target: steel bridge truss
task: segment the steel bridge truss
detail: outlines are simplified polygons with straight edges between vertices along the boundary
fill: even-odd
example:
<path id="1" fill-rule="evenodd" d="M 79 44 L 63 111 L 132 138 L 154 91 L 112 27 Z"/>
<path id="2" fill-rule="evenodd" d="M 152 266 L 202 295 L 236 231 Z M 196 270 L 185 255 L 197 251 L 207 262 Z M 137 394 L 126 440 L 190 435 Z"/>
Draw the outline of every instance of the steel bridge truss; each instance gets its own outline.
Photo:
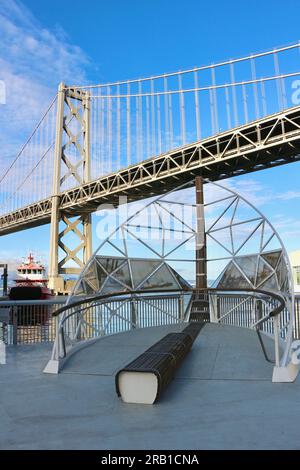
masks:
<path id="1" fill-rule="evenodd" d="M 72 189 L 59 191 L 58 187 L 54 192 L 55 196 L 35 203 L 0 217 L 0 235 L 11 233 L 28 228 L 48 223 L 59 214 L 65 215 L 69 218 L 75 216 L 86 216 L 97 210 L 99 204 L 106 203 L 118 205 L 119 196 L 127 196 L 128 202 L 145 198 L 168 191 L 182 183 L 191 180 L 193 176 L 200 174 L 205 178 L 214 181 L 299 160 L 300 156 L 300 107 L 296 107 L 268 117 L 177 149 L 92 181 L 82 183 Z M 83 180 L 88 181 L 88 177 L 81 177 L 77 171 L 79 165 L 69 165 L 67 158 L 63 157 L 62 145 L 58 144 L 57 154 L 66 162 L 68 170 L 67 174 Z M 85 167 L 86 173 L 88 167 L 86 159 L 88 154 L 85 143 L 83 149 L 74 143 L 74 136 L 68 133 L 68 138 L 79 149 L 82 156 L 80 165 Z M 86 143 L 88 138 L 86 133 L 85 138 Z"/>

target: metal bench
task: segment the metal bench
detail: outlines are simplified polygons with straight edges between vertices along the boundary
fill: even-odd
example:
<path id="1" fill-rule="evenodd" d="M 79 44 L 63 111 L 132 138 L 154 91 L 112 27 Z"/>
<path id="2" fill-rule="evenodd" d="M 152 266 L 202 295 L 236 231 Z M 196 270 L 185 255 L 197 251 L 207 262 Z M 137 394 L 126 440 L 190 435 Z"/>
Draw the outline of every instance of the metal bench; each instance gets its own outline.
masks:
<path id="1" fill-rule="evenodd" d="M 116 374 L 116 391 L 125 403 L 135 403 L 152 404 L 156 402 L 163 391 L 171 381 L 176 371 L 191 348 L 202 327 L 204 326 L 205 322 L 192 322 L 181 333 L 169 333 L 139 356 Z"/>

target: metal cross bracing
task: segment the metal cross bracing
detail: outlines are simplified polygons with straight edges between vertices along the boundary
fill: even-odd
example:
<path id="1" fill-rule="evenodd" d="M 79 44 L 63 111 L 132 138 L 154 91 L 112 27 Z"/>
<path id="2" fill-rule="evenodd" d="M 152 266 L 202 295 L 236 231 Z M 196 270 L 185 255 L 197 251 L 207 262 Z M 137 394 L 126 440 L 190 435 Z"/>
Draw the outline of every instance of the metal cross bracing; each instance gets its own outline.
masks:
<path id="1" fill-rule="evenodd" d="M 299 158 L 300 124 L 300 108 L 294 106 L 300 99 L 298 91 L 300 72 L 299 61 L 300 42 L 291 45 L 218 63 L 151 77 L 90 86 L 69 86 L 61 84 L 56 96 L 25 144 L 0 179 L 0 235 L 6 234 L 51 222 L 50 277 L 58 281 L 71 259 L 79 269 L 90 253 L 91 239 L 91 214 L 103 201 L 118 204 L 118 195 L 126 195 L 130 201 L 167 191 L 197 174 L 215 180 L 295 161 Z M 61 239 L 66 232 L 60 225 L 67 219 L 72 225 L 74 216 L 79 223 L 70 226 L 68 232 L 78 236 L 78 244 L 71 249 L 67 241 Z M 59 260 L 58 249 L 63 256 Z"/>
<path id="2" fill-rule="evenodd" d="M 81 185 L 90 180 L 90 134 L 89 93 L 81 90 L 66 89 L 61 83 L 57 100 L 57 122 L 54 159 L 53 194 L 51 198 L 50 258 L 49 265 L 49 286 L 59 292 L 65 292 L 65 284 L 62 274 L 79 274 L 91 255 L 92 245 L 91 214 L 76 214 L 75 220 L 71 220 L 60 206 L 61 198 L 60 194 L 66 182 L 70 179 Z M 78 242 L 71 248 L 65 238 L 71 232 Z M 61 222 L 65 224 L 61 230 Z"/>

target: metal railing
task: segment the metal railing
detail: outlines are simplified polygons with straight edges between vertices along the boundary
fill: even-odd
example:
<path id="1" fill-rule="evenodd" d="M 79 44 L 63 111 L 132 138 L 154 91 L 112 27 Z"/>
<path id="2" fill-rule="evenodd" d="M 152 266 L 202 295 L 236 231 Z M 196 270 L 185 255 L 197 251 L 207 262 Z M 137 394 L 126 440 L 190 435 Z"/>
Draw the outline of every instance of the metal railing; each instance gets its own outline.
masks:
<path id="1" fill-rule="evenodd" d="M 56 318 L 59 318 L 59 339 L 57 347 L 62 353 L 64 357 L 68 347 L 72 348 L 75 343 L 122 332 L 128 331 L 132 329 L 166 325 L 184 321 L 184 294 L 174 291 L 154 293 L 144 292 L 140 292 L 128 295 L 121 293 L 103 295 L 79 301 L 73 304 L 61 308 L 54 314 Z M 192 297 L 190 292 L 187 301 Z"/>
<path id="2" fill-rule="evenodd" d="M 7 345 L 25 344 L 29 344 L 47 342 L 54 342 L 57 332 L 57 319 L 52 315 L 60 307 L 65 304 L 66 299 L 63 297 L 58 297 L 54 300 L 16 301 L 0 301 L 0 340 L 4 341 Z"/>
<path id="3" fill-rule="evenodd" d="M 290 313 L 286 306 L 286 300 L 284 296 L 278 295 L 269 295 L 265 292 L 259 290 L 249 295 L 250 292 L 241 293 L 238 297 L 234 294 L 223 292 L 221 296 L 217 294 L 211 301 L 211 308 L 210 315 L 212 320 L 218 323 L 227 325 L 250 328 L 256 331 L 265 359 L 279 367 L 281 362 L 280 358 L 281 354 L 280 345 L 284 351 L 283 358 L 283 362 L 285 361 L 286 351 L 289 347 L 288 335 L 290 328 Z M 274 359 L 269 356 L 261 333 L 273 337 L 275 349 Z"/>
<path id="4" fill-rule="evenodd" d="M 219 292 L 224 291 L 228 294 L 226 289 L 203 289 L 203 292 L 198 290 L 154 292 L 144 291 L 131 292 L 127 294 L 119 293 L 95 296 L 83 299 L 72 304 L 64 306 L 54 313 L 55 318 L 59 318 L 59 325 L 50 360 L 45 368 L 45 372 L 52 373 L 58 373 L 63 360 L 79 348 L 86 345 L 86 341 L 95 339 L 104 336 L 136 328 L 148 326 L 155 326 L 188 321 L 192 311 L 194 316 L 193 302 L 199 303 L 199 295 L 209 296 L 210 300 L 212 321 L 218 322 L 221 318 L 217 318 L 215 307 L 218 303 L 217 301 Z M 251 328 L 256 329 L 265 358 L 269 361 L 260 332 L 261 326 L 269 322 L 273 324 L 275 343 L 275 363 L 279 366 L 280 356 L 278 318 L 283 311 L 286 302 L 282 295 L 270 293 L 265 291 L 249 291 L 247 296 L 252 295 L 259 300 L 263 300 L 269 308 L 263 316 L 257 316 L 258 310 L 255 310 L 256 314 L 252 319 Z M 232 310 L 231 305 L 226 314 L 227 318 Z M 245 291 L 240 293 L 244 295 Z"/>
<path id="5" fill-rule="evenodd" d="M 65 303 L 65 298 L 58 298 L 53 301 L 20 301 L 16 302 L 8 301 L 0 302 L 0 339 L 7 344 L 29 344 L 43 342 L 51 342 L 55 341 L 58 321 L 51 315 Z M 257 311 L 256 315 L 265 316 L 268 309 L 266 303 L 239 293 L 231 294 L 219 293 L 215 304 L 217 321 L 224 324 L 250 328 L 253 318 L 255 308 Z M 158 302 L 162 302 L 162 299 L 158 300 L 152 299 L 147 309 L 137 298 L 135 302 L 138 307 L 137 314 L 137 327 L 158 326 L 162 324 L 163 316 L 156 307 Z M 128 308 L 128 301 L 120 308 L 120 299 L 109 302 L 103 312 L 104 323 L 106 327 L 102 330 L 104 334 L 112 334 L 129 328 L 129 322 L 121 319 L 122 315 L 114 317 L 113 321 L 107 322 L 108 310 L 119 311 L 119 314 L 124 313 L 124 309 Z M 294 339 L 300 339 L 300 295 L 296 295 L 295 300 L 295 318 L 293 335 Z M 35 324 L 30 324 L 30 320 L 40 307 L 47 307 L 49 315 L 46 322 Z M 88 323 L 94 322 L 98 316 L 96 305 L 89 308 Z M 284 326 L 288 320 L 289 313 L 285 307 L 280 317 L 280 329 L 284 331 Z M 273 334 L 273 329 L 271 323 L 265 323 L 261 329 L 268 334 Z M 168 306 L 172 312 L 176 311 L 174 296 Z M 166 306 L 162 309 L 166 311 Z"/>
<path id="6" fill-rule="evenodd" d="M 62 306 L 64 299 L 57 299 L 53 301 L 25 301 L 11 302 L 7 301 L 0 303 L 0 337 L 7 344 L 21 344 L 50 342 L 54 341 L 51 358 L 46 367 L 45 372 L 58 373 L 63 360 L 80 347 L 84 346 L 87 340 L 94 340 L 101 337 L 140 328 L 165 325 L 189 321 L 191 314 L 195 315 L 195 305 L 199 305 L 200 296 L 208 300 L 210 320 L 219 323 L 250 328 L 256 330 L 265 359 L 278 366 L 285 365 L 290 347 L 291 332 L 290 323 L 291 316 L 286 304 L 287 299 L 282 295 L 260 290 L 237 290 L 233 292 L 229 289 L 217 289 L 209 288 L 200 290 L 174 291 L 141 291 L 126 293 L 119 292 L 79 299 L 74 303 Z M 273 337 L 275 353 L 273 358 L 269 358 L 261 332 Z M 299 317 L 297 314 L 294 327 L 299 324 Z M 299 297 L 295 305 L 299 314 Z"/>
<path id="7" fill-rule="evenodd" d="M 249 328 L 255 315 L 262 318 L 267 314 L 268 306 L 264 301 L 250 297 L 246 294 L 229 294 L 221 293 L 217 298 L 216 314 L 218 322 L 224 324 L 245 327 Z M 293 339 L 300 339 L 300 295 L 296 295 L 294 304 L 295 314 L 293 329 Z M 285 307 L 281 313 L 279 319 L 279 327 L 282 339 L 285 339 L 286 329 L 289 319 L 289 310 Z M 262 331 L 267 334 L 274 334 L 272 323 L 264 323 L 262 326 Z M 275 302 L 271 300 L 269 302 L 275 306 Z"/>
<path id="8" fill-rule="evenodd" d="M 77 314 L 85 310 L 86 323 L 94 326 L 86 329 L 86 334 L 88 339 L 128 330 L 132 328 L 141 328 L 178 322 L 183 314 L 183 307 L 181 297 L 175 294 L 156 298 L 151 294 L 142 300 L 138 297 L 130 298 L 123 295 L 117 299 L 108 299 L 104 301 L 91 303 L 87 301 L 81 304 L 81 310 L 75 310 Z M 59 320 L 59 316 L 52 316 L 64 306 L 66 299 L 58 296 L 54 301 L 50 300 L 32 301 L 6 301 L 0 302 L 0 339 L 8 345 L 41 343 L 42 342 L 55 342 Z M 66 328 L 73 329 L 74 319 L 66 323 Z M 75 307 L 70 309 L 73 314 Z"/>
<path id="9" fill-rule="evenodd" d="M 65 297 L 58 297 L 54 300 L 32 301 L 0 301 L 0 339 L 9 345 L 14 344 L 30 344 L 44 342 L 53 342 L 56 336 L 58 320 L 51 315 L 65 304 Z M 218 293 L 214 304 L 216 319 L 220 323 L 250 328 L 252 323 L 255 309 L 257 315 L 262 317 L 266 315 L 268 308 L 267 304 L 261 300 L 253 298 L 241 293 Z M 122 318 L 126 318 L 125 311 L 128 307 L 128 301 L 121 306 L 119 300 L 106 301 L 106 307 L 102 306 L 103 315 L 102 335 L 111 334 L 130 329 L 130 323 Z M 135 327 L 159 326 L 165 322 L 173 320 L 173 316 L 164 318 L 158 307 L 158 302 L 162 303 L 162 299 L 156 300 L 151 296 L 151 301 L 145 304 L 135 298 L 137 321 Z M 295 295 L 295 315 L 293 333 L 294 339 L 300 339 L 300 295 Z M 45 322 L 33 324 L 30 320 L 37 313 L 39 308 L 48 308 L 48 314 Z M 88 313 L 88 322 L 97 324 L 96 319 L 99 318 L 100 306 L 89 306 Z M 288 322 L 289 313 L 286 307 L 280 315 L 280 328 L 284 335 L 284 325 Z M 171 300 L 163 300 L 170 303 L 163 306 L 163 312 L 169 308 L 171 312 L 176 312 L 174 295 Z M 273 335 L 273 328 L 271 322 L 262 324 L 262 332 Z M 116 313 L 111 321 L 107 320 L 109 311 L 115 311 Z M 186 306 L 187 297 L 185 294 L 184 299 L 185 305 L 181 305 L 181 315 Z"/>

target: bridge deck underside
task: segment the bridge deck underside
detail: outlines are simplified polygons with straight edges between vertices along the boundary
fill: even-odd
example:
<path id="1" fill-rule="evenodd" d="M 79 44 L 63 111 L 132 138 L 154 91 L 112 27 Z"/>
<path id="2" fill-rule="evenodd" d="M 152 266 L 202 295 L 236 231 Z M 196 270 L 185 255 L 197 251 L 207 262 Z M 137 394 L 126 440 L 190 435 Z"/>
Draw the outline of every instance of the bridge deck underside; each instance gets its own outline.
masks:
<path id="1" fill-rule="evenodd" d="M 215 181 L 296 161 L 300 159 L 300 106 L 285 111 L 234 129 L 201 141 L 193 143 L 157 157 L 126 168 L 117 172 L 63 192 L 60 196 L 60 211 L 69 216 L 81 215 L 96 211 L 99 205 L 104 203 L 118 205 L 120 196 L 127 196 L 129 202 L 143 199 L 166 192 L 192 179 L 199 174 L 211 181 Z M 49 223 L 51 215 L 51 197 L 0 217 L 0 236 L 25 229 Z"/>

